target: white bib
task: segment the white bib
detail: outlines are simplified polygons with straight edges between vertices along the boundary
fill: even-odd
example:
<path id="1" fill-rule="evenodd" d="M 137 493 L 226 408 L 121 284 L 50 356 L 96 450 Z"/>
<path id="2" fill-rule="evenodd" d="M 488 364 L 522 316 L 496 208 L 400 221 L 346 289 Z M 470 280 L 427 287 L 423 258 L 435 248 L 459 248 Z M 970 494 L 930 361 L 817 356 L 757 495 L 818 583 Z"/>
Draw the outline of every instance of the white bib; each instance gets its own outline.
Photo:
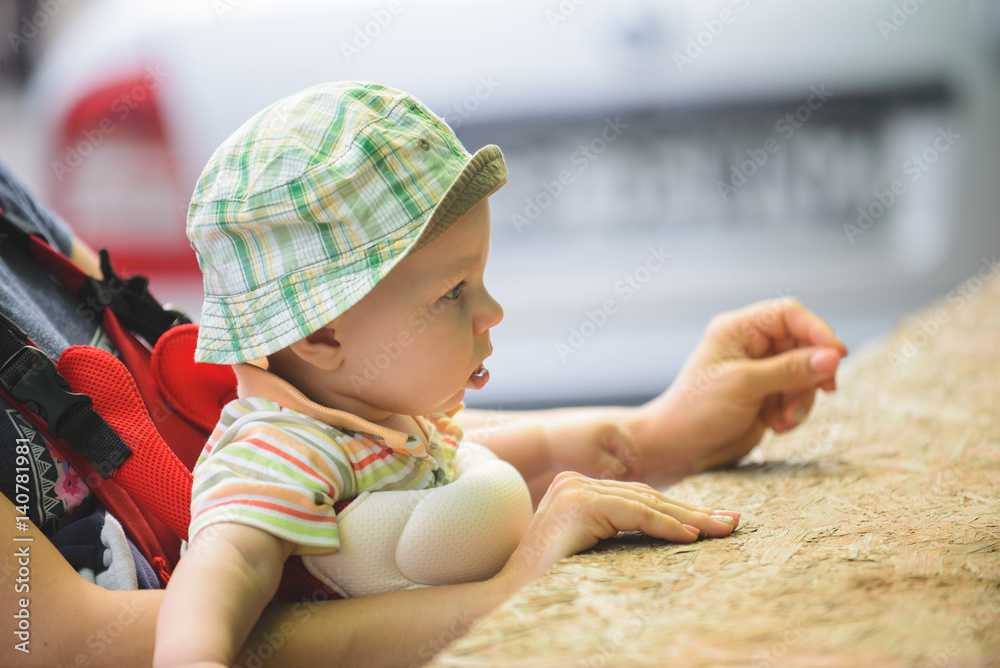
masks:
<path id="1" fill-rule="evenodd" d="M 441 487 L 420 490 L 363 492 L 338 515 L 340 550 L 329 554 L 302 556 L 306 568 L 329 588 L 348 598 L 367 597 L 404 589 L 485 580 L 500 571 L 520 541 L 532 516 L 532 504 L 526 483 L 513 466 L 499 459 L 487 447 L 463 441 L 457 452 L 455 481 Z"/>

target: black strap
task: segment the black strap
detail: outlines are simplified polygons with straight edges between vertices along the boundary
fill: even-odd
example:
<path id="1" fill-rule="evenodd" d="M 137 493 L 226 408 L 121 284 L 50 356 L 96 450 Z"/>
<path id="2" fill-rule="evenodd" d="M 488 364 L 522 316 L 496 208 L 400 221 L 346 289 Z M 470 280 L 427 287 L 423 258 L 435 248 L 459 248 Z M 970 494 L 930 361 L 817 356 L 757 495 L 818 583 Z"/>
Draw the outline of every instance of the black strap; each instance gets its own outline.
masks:
<path id="1" fill-rule="evenodd" d="M 125 327 L 141 336 L 152 345 L 169 329 L 178 325 L 192 322 L 183 312 L 162 306 L 148 291 L 148 280 L 145 276 L 137 275 L 124 279 L 116 274 L 111 264 L 107 249 L 103 247 L 100 251 L 100 263 L 103 279 L 99 280 L 88 276 L 85 285 L 78 295 L 81 300 L 99 312 L 108 306 Z"/>
<path id="2" fill-rule="evenodd" d="M 83 287 L 76 296 L 100 314 L 106 306 L 110 308 L 125 327 L 143 337 L 150 345 L 154 345 L 161 335 L 173 326 L 192 322 L 188 316 L 179 310 L 162 306 L 149 291 L 147 277 L 138 274 L 125 280 L 116 274 L 111 264 L 107 249 L 102 248 L 100 252 L 101 280 L 87 276 Z M 10 212 L 0 209 L 0 229 L 8 230 L 16 243 L 26 247 L 31 236 L 41 236 L 39 230 L 29 222 Z"/>
<path id="3" fill-rule="evenodd" d="M 6 360 L 0 367 L 0 386 L 14 400 L 24 404 L 34 413 L 46 421 L 49 433 L 52 437 L 66 439 L 106 480 L 133 452 L 121 438 L 93 408 L 90 396 L 72 392 L 69 383 L 57 370 L 51 359 L 35 346 L 24 345 L 27 338 L 21 330 L 4 315 L 0 313 L 0 359 Z"/>

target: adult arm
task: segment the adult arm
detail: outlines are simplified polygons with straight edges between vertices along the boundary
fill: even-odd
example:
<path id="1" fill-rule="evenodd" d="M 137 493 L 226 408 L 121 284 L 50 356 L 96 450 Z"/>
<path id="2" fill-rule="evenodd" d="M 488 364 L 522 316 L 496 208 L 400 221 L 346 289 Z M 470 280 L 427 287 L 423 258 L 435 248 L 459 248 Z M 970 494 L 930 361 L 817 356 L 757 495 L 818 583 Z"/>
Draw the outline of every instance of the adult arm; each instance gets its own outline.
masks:
<path id="1" fill-rule="evenodd" d="M 716 316 L 669 389 L 640 407 L 597 407 L 511 412 L 461 411 L 455 418 L 465 430 L 519 468 L 536 495 L 559 470 L 576 470 L 594 477 L 642 481 L 660 487 L 695 473 L 730 464 L 747 454 L 769 429 L 784 433 L 803 421 L 811 410 L 817 390 L 835 391 L 835 372 L 848 349 L 827 324 L 795 300 L 780 299 L 758 303 Z"/>

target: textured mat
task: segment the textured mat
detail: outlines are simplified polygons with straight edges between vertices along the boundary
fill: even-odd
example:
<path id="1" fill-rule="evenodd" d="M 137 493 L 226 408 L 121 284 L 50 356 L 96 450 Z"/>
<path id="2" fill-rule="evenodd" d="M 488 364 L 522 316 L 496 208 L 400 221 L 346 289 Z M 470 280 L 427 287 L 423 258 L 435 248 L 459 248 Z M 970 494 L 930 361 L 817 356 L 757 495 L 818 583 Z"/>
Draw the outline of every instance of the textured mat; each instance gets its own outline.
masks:
<path id="1" fill-rule="evenodd" d="M 994 276 L 984 282 L 976 278 L 898 325 L 893 335 L 853 353 L 839 377 L 837 394 L 820 397 L 811 419 L 788 435 L 769 438 L 737 468 L 692 477 L 670 490 L 676 498 L 744 512 L 739 530 L 729 538 L 679 546 L 628 534 L 562 562 L 470 630 L 436 659 L 435 666 L 908 666 L 1000 666 L 1000 281 Z"/>

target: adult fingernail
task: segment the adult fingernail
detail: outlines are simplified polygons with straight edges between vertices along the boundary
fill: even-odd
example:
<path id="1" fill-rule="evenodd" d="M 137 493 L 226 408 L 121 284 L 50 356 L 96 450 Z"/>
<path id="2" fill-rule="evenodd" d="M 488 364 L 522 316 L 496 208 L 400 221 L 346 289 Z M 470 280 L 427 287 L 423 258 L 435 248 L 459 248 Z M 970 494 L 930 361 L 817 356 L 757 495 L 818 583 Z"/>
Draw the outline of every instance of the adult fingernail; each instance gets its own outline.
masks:
<path id="1" fill-rule="evenodd" d="M 821 373 L 827 373 L 834 370 L 839 362 L 840 356 L 835 352 L 831 350 L 822 350 L 813 354 L 810 358 L 809 363 L 812 370 Z"/>
<path id="2" fill-rule="evenodd" d="M 717 521 L 730 525 L 734 524 L 734 518 L 730 516 L 726 515 L 711 515 L 710 518 Z"/>
<path id="3" fill-rule="evenodd" d="M 719 510 L 714 510 L 713 513 L 717 515 L 722 515 L 735 516 L 737 519 L 741 517 L 741 513 L 735 511 Z"/>
<path id="4" fill-rule="evenodd" d="M 697 537 L 701 533 L 699 529 L 691 525 L 683 524 L 682 525 L 683 527 L 690 532 L 695 534 Z"/>

